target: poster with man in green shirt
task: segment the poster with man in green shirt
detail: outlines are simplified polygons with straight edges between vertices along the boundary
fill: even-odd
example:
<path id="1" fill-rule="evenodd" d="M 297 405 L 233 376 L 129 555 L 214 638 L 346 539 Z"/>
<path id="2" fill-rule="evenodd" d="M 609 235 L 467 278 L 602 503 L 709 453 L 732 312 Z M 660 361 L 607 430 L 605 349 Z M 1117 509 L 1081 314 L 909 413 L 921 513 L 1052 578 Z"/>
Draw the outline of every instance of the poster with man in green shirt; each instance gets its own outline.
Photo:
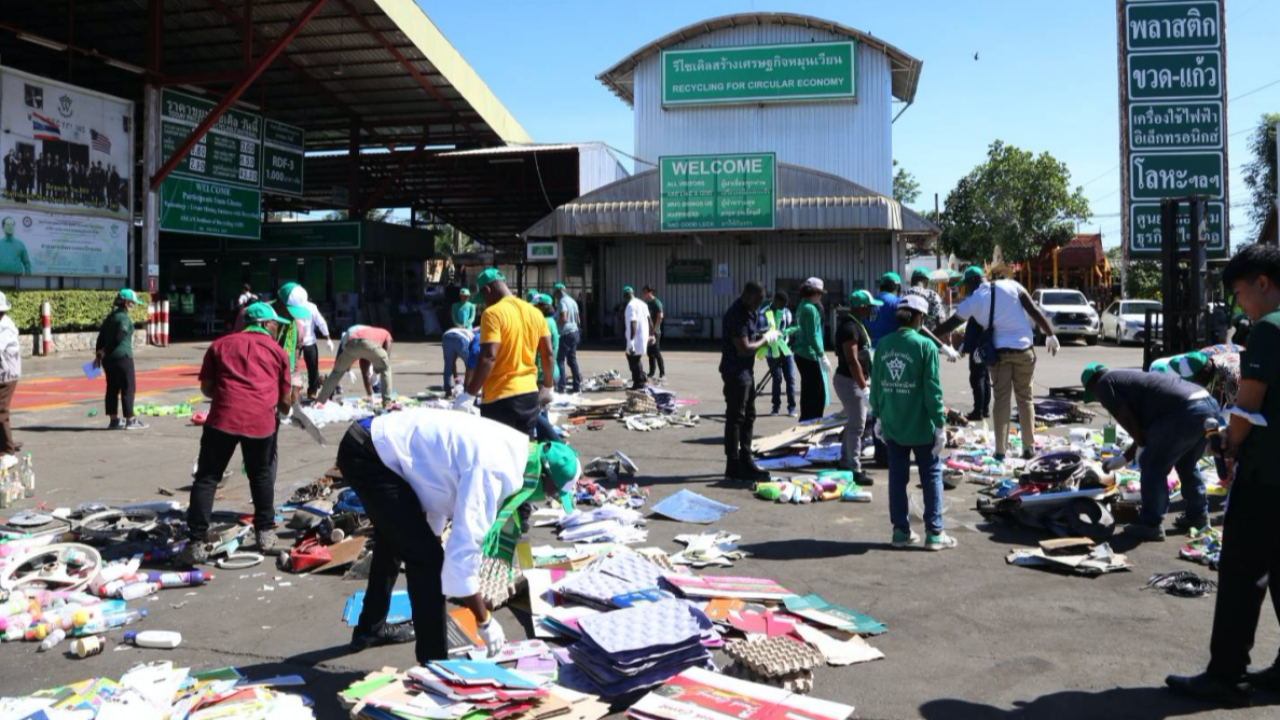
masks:
<path id="1" fill-rule="evenodd" d="M 31 263 L 26 246 L 21 240 L 15 237 L 16 225 L 15 219 L 11 216 L 6 216 L 0 222 L 0 230 L 3 234 L 3 238 L 0 238 L 0 274 L 27 275 L 32 273 Z"/>

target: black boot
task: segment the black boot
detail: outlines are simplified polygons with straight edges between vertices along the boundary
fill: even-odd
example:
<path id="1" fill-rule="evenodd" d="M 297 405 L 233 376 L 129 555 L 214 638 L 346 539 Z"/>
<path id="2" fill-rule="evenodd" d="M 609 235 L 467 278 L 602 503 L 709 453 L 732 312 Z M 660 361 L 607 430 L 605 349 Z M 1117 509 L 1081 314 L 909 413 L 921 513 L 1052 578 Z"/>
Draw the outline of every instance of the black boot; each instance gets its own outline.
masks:
<path id="1" fill-rule="evenodd" d="M 1166 683 L 1170 690 L 1177 694 L 1228 707 L 1248 707 L 1252 705 L 1252 689 L 1245 683 L 1232 681 L 1206 672 L 1195 676 L 1183 676 L 1171 675 L 1166 678 Z"/>
<path id="2" fill-rule="evenodd" d="M 726 459 L 726 467 L 724 473 L 724 477 L 726 481 L 735 482 L 755 482 L 747 472 L 743 470 L 740 460 L 735 457 L 730 457 Z"/>
<path id="3" fill-rule="evenodd" d="M 749 448 L 745 448 L 740 451 L 739 463 L 742 472 L 751 482 L 768 481 L 771 477 L 769 472 L 761 468 L 755 463 L 753 455 Z"/>

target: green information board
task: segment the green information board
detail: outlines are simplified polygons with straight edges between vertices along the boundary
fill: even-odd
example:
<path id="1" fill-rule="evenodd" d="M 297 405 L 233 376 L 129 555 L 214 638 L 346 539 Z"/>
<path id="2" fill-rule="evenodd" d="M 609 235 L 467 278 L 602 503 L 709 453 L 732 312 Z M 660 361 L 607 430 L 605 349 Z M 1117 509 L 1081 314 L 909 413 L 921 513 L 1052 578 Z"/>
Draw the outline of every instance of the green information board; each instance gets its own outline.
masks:
<path id="1" fill-rule="evenodd" d="M 213 180 L 256 188 L 260 187 L 261 153 L 263 122 L 260 116 L 229 109 L 196 144 L 175 169 L 175 173 L 195 178 Z M 216 105 L 213 101 L 175 92 L 166 88 L 161 91 L 161 148 L 163 157 L 167 159 L 175 153 L 188 136 Z"/>
<path id="2" fill-rule="evenodd" d="M 1191 195 L 1206 195 L 1217 198 L 1223 196 L 1225 185 L 1222 152 L 1205 152 L 1201 153 L 1133 153 L 1130 174 L 1130 197 L 1136 200 L 1159 200 L 1165 197 L 1177 197 Z"/>
<path id="3" fill-rule="evenodd" d="M 1129 56 L 1128 89 L 1130 100 L 1143 100 L 1220 97 L 1223 79 L 1221 73 L 1221 54 L 1216 51 L 1200 52 L 1183 52 L 1135 54 Z"/>
<path id="4" fill-rule="evenodd" d="M 666 156 L 659 158 L 661 231 L 773 229 L 775 225 L 776 187 L 776 156 L 772 153 L 686 156 Z"/>
<path id="5" fill-rule="evenodd" d="M 712 280 L 712 261 L 708 259 L 685 259 L 668 262 L 666 269 L 666 284 L 709 284 Z"/>
<path id="6" fill-rule="evenodd" d="M 303 193 L 303 176 L 305 132 L 300 128 L 266 119 L 264 125 L 262 188 L 267 191 L 298 197 Z"/>
<path id="7" fill-rule="evenodd" d="M 669 50 L 661 52 L 662 104 L 666 106 L 729 103 L 785 102 L 813 100 L 853 100 L 856 96 L 856 41 Z"/>
<path id="8" fill-rule="evenodd" d="M 312 250 L 358 250 L 362 244 L 362 224 L 358 221 L 344 221 L 340 222 L 318 222 L 268 223 L 262 226 L 261 239 L 250 241 L 228 241 L 227 245 L 228 249 L 247 248 L 263 250 L 274 249 L 299 251 Z"/>
<path id="9" fill-rule="evenodd" d="M 1130 214 L 1131 252 L 1136 254 L 1143 253 L 1154 255 L 1160 253 L 1162 245 L 1161 206 L 1157 203 L 1136 203 L 1131 206 Z M 1226 253 L 1226 235 L 1224 221 L 1227 217 L 1225 203 L 1210 201 L 1200 237 L 1205 240 L 1207 254 L 1211 257 L 1223 257 Z M 1180 208 L 1178 223 L 1178 242 L 1180 249 L 1186 250 L 1189 246 L 1190 208 L 1184 203 Z"/>
<path id="10" fill-rule="evenodd" d="M 1131 3 L 1126 7 L 1125 26 L 1127 45 L 1130 50 L 1172 50 L 1196 48 L 1218 48 L 1221 44 L 1221 29 L 1218 22 L 1218 3 L 1210 1 L 1196 2 L 1147 2 Z"/>
<path id="11" fill-rule="evenodd" d="M 1134 151 L 1220 149 L 1223 144 L 1223 109 L 1221 101 L 1180 103 L 1132 103 L 1129 108 L 1129 147 Z"/>
<path id="12" fill-rule="evenodd" d="M 162 182 L 160 192 L 160 229 L 169 232 L 215 235 L 233 238 L 258 239 L 261 231 L 261 195 L 259 191 L 234 185 L 199 180 L 171 175 Z"/>

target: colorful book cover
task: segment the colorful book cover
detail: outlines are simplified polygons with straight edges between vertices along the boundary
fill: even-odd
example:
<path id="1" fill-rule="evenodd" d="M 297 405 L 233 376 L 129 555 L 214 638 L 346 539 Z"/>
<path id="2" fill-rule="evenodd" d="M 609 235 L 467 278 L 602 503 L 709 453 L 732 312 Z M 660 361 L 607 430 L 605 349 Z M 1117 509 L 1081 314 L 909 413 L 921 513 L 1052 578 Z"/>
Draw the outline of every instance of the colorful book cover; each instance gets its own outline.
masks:
<path id="1" fill-rule="evenodd" d="M 862 635 L 878 635 L 887 631 L 887 626 L 875 619 L 851 609 L 829 603 L 816 594 L 812 594 L 805 596 L 792 596 L 784 599 L 787 611 L 810 621 L 838 629 L 856 633 Z"/>
<path id="2" fill-rule="evenodd" d="M 729 677 L 698 668 L 690 668 L 647 694 L 627 711 L 627 716 L 639 720 L 847 720 L 855 710 L 852 706 L 798 695 L 778 688 Z"/>
<path id="3" fill-rule="evenodd" d="M 695 576 L 671 574 L 664 574 L 663 579 L 687 597 L 714 598 L 733 598 L 747 600 L 759 600 L 782 599 L 795 594 L 771 579 L 747 577 L 719 576 Z"/>

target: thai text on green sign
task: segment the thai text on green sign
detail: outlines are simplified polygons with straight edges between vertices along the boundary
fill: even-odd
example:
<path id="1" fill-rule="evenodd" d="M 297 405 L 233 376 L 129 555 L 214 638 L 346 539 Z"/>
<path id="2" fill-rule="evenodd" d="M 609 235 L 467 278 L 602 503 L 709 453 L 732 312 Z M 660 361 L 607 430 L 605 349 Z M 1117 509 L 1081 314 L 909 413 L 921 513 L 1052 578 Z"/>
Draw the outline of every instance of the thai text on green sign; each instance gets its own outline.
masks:
<path id="1" fill-rule="evenodd" d="M 1223 157 L 1221 152 L 1206 152 L 1202 153 L 1169 153 L 1133 154 L 1130 171 L 1130 197 L 1136 200 L 1157 200 L 1167 197 L 1194 195 L 1205 195 L 1216 198 L 1223 197 L 1225 185 L 1223 169 Z"/>
<path id="2" fill-rule="evenodd" d="M 262 225 L 261 241 L 243 242 L 228 242 L 227 249 L 248 248 L 260 250 L 275 249 L 297 251 L 311 250 L 358 249 L 362 246 L 362 224 L 358 221 L 342 221 L 338 222 L 301 222 L 285 223 L 273 222 Z"/>
<path id="3" fill-rule="evenodd" d="M 1130 211 L 1130 232 L 1131 242 L 1130 253 L 1132 257 L 1156 257 L 1161 253 L 1162 243 L 1161 206 L 1157 203 L 1134 203 Z M 1226 245 L 1225 220 L 1227 216 L 1224 202 L 1208 202 L 1201 237 L 1205 243 L 1208 257 L 1226 257 Z M 1186 203 L 1180 204 L 1177 230 L 1179 249 L 1186 250 L 1189 246 L 1190 208 Z"/>
<path id="4" fill-rule="evenodd" d="M 1160 2 L 1156 3 L 1131 3 L 1127 6 L 1124 25 L 1127 49 L 1132 50 L 1146 50 L 1200 48 L 1217 48 L 1221 43 L 1221 29 L 1218 22 L 1217 2 Z"/>
<path id="5" fill-rule="evenodd" d="M 191 149 L 173 172 L 192 177 L 244 185 L 256 188 L 260 186 L 262 123 L 261 116 L 229 109 Z M 165 159 L 176 153 L 188 136 L 215 106 L 214 102 L 164 89 L 161 94 L 161 150 Z"/>
<path id="6" fill-rule="evenodd" d="M 776 158 L 774 153 L 661 157 L 659 161 L 661 231 L 758 229 L 771 229 L 775 226 L 776 184 L 775 180 Z"/>
<path id="7" fill-rule="evenodd" d="M 1129 100 L 1181 99 L 1186 98 L 1218 98 L 1222 97 L 1221 54 L 1216 51 L 1201 52 L 1131 54 L 1128 58 L 1127 80 Z"/>
<path id="8" fill-rule="evenodd" d="M 663 106 L 726 103 L 780 102 L 805 100 L 852 99 L 856 98 L 856 41 L 671 50 L 661 52 L 662 102 Z"/>
<path id="9" fill-rule="evenodd" d="M 216 235 L 226 237 L 256 239 L 261 235 L 261 194 L 257 190 L 231 185 L 171 175 L 162 182 L 161 193 L 160 230 L 171 232 Z"/>
<path id="10" fill-rule="evenodd" d="M 712 261 L 708 259 L 683 259 L 670 261 L 666 267 L 666 284 L 706 284 L 712 282 Z"/>
<path id="11" fill-rule="evenodd" d="M 299 197 L 303 194 L 303 174 L 305 133 L 302 128 L 268 119 L 264 120 L 262 188 L 267 191 Z"/>
<path id="12" fill-rule="evenodd" d="M 1129 129 L 1129 146 L 1131 151 L 1221 149 L 1224 141 L 1222 130 L 1223 113 L 1221 101 L 1179 103 L 1131 103 L 1128 111 Z"/>

